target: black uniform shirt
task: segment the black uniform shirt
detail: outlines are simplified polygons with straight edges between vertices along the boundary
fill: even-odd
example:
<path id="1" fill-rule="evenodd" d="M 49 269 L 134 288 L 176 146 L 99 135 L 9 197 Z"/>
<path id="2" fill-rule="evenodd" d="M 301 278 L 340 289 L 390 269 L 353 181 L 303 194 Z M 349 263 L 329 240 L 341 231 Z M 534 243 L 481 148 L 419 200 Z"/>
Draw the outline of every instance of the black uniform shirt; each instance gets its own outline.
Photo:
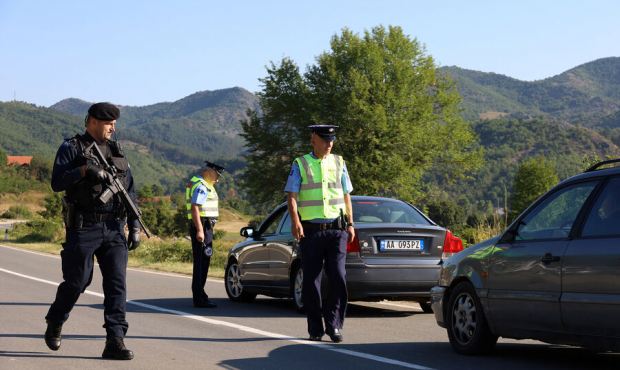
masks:
<path id="1" fill-rule="evenodd" d="M 52 189 L 56 192 L 65 191 L 70 187 L 81 179 L 80 167 L 85 164 L 80 158 L 78 154 L 78 146 L 71 140 L 65 140 L 58 149 L 54 163 L 51 182 Z M 136 197 L 133 178 L 130 169 L 127 170 L 127 191 L 132 199 L 135 201 Z M 109 145 L 100 145 L 99 147 L 107 160 L 111 157 L 111 153 Z M 87 141 L 95 140 L 86 132 L 85 135 Z"/>

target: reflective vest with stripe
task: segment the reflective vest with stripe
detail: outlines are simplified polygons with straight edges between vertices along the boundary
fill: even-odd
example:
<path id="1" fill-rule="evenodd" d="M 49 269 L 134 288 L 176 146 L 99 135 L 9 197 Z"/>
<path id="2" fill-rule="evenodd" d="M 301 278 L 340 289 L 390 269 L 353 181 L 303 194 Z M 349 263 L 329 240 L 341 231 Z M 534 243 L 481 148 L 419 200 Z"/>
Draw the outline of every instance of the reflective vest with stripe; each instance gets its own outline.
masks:
<path id="1" fill-rule="evenodd" d="M 191 203 L 194 192 L 199 185 L 204 185 L 208 190 L 207 199 L 200 207 L 200 217 L 204 217 L 215 218 L 219 216 L 218 203 L 218 196 L 214 186 L 200 177 L 194 176 L 190 180 L 186 187 L 186 196 L 185 194 L 186 202 L 187 218 L 191 220 L 192 219 L 191 208 L 192 203 Z"/>
<path id="2" fill-rule="evenodd" d="M 298 198 L 298 211 L 303 221 L 318 219 L 332 219 L 340 216 L 341 209 L 344 213 L 344 194 L 341 180 L 344 169 L 344 162 L 342 157 L 337 155 L 331 154 L 320 160 L 309 154 L 295 159 L 300 171 L 302 181 Z"/>

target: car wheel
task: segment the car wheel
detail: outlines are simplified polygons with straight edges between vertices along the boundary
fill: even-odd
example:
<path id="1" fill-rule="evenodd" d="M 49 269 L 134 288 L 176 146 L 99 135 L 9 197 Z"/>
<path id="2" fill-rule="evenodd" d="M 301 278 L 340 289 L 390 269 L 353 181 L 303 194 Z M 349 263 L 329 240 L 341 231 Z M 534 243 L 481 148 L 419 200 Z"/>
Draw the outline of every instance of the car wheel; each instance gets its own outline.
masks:
<path id="1" fill-rule="evenodd" d="M 255 299 L 257 294 L 248 292 L 244 290 L 241 280 L 240 275 L 239 267 L 237 261 L 230 261 L 226 267 L 225 276 L 225 289 L 229 299 L 233 301 L 250 302 Z"/>
<path id="2" fill-rule="evenodd" d="M 294 304 L 297 311 L 303 313 L 304 309 L 302 296 L 303 276 L 303 271 L 300 265 L 295 269 L 291 279 L 291 295 Z"/>
<path id="3" fill-rule="evenodd" d="M 422 302 L 418 302 L 420 306 L 424 313 L 433 313 L 433 312 L 430 301 L 420 301 Z"/>
<path id="4" fill-rule="evenodd" d="M 451 293 L 447 309 L 447 329 L 450 342 L 454 350 L 459 353 L 469 355 L 486 353 L 492 350 L 496 343 L 498 338 L 489 329 L 483 310 L 482 306 L 473 286 L 468 283 L 464 282 L 457 285 Z"/>

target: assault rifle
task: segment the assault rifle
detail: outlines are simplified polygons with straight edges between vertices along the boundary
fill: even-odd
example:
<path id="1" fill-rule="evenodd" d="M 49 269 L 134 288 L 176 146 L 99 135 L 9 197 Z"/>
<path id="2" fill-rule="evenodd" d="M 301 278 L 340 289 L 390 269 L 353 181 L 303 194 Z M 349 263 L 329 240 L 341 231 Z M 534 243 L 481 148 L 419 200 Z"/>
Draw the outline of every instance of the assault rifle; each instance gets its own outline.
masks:
<path id="1" fill-rule="evenodd" d="M 88 158 L 93 160 L 106 171 L 108 177 L 107 182 L 107 186 L 101 194 L 98 199 L 102 204 L 106 204 L 114 195 L 119 194 L 120 197 L 130 217 L 137 219 L 141 227 L 149 239 L 151 237 L 151 233 L 142 220 L 140 211 L 130 197 L 119 178 L 115 167 L 108 164 L 103 154 L 95 142 L 94 142 L 84 149 L 87 156 L 91 153 L 95 155 Z"/>

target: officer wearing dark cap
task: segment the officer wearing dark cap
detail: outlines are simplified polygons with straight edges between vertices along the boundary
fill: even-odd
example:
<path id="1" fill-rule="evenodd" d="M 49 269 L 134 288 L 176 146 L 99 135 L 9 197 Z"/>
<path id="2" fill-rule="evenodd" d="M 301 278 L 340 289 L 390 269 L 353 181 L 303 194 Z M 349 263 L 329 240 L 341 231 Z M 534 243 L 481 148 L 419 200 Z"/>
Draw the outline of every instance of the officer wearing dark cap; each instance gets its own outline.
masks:
<path id="1" fill-rule="evenodd" d="M 53 190 L 57 192 L 64 191 L 63 212 L 66 229 L 66 241 L 61 252 L 63 282 L 59 285 L 55 299 L 46 315 L 47 327 L 45 341 L 48 347 L 54 351 L 60 349 L 62 325 L 67 319 L 78 298 L 92 280 L 94 257 L 96 257 L 102 274 L 104 298 L 104 327 L 106 331 L 106 342 L 102 357 L 109 359 L 128 360 L 133 358 L 133 352 L 126 348 L 123 340 L 129 326 L 125 318 L 126 307 L 126 274 L 128 251 L 137 248 L 140 242 L 138 220 L 127 220 L 125 207 L 119 197 L 115 196 L 104 204 L 98 197 L 106 189 L 107 173 L 85 149 L 93 142 L 97 145 L 110 165 L 116 168 L 118 176 L 131 198 L 135 201 L 134 181 L 127 160 L 116 141 L 111 140 L 120 111 L 118 107 L 109 103 L 97 103 L 90 106 L 85 121 L 86 130 L 84 134 L 65 140 L 58 150 L 54 163 L 51 184 Z M 127 222 L 129 229 L 129 237 L 125 238 L 124 229 Z"/>
<path id="2" fill-rule="evenodd" d="M 213 228 L 219 215 L 218 196 L 214 186 L 225 168 L 206 160 L 200 171 L 201 175 L 192 177 L 186 186 L 186 203 L 187 217 L 189 221 L 189 230 L 192 243 L 193 263 L 192 289 L 193 303 L 194 307 L 205 308 L 215 308 L 216 304 L 210 301 L 204 289 L 206 283 L 213 247 Z"/>
<path id="3" fill-rule="evenodd" d="M 324 334 L 328 334 L 332 341 L 337 343 L 343 340 L 342 330 L 347 303 L 347 292 L 345 274 L 346 244 L 355 237 L 352 208 L 350 194 L 353 189 L 343 158 L 331 153 L 336 134 L 336 125 L 311 125 L 311 144 L 314 151 L 301 157 L 295 159 L 285 189 L 287 193 L 288 210 L 291 217 L 293 235 L 300 243 L 301 258 L 303 273 L 302 298 L 307 317 L 309 340 L 320 341 Z M 329 296 L 324 301 L 321 296 L 321 276 L 324 268 L 329 282 Z"/>

